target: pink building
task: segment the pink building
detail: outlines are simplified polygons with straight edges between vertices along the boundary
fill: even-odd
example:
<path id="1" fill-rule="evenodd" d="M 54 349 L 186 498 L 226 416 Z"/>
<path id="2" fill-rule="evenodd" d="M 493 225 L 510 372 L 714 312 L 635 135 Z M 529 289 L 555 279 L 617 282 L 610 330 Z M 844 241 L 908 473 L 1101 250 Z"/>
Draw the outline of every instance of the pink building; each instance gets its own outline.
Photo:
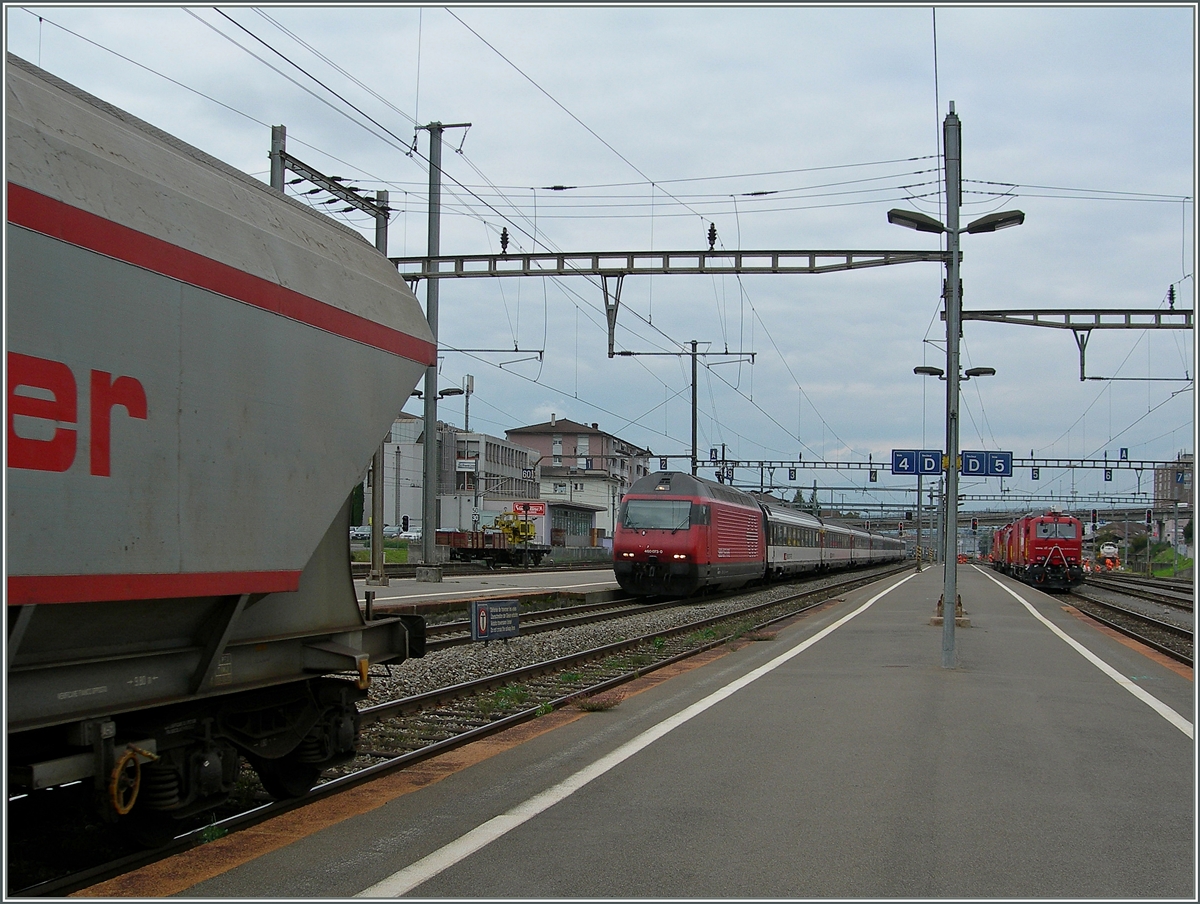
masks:
<path id="1" fill-rule="evenodd" d="M 651 452 L 601 430 L 596 423 L 588 425 L 552 416 L 549 422 L 505 431 L 509 441 L 540 452 L 540 496 L 553 506 L 557 518 L 565 523 L 550 526 L 571 535 L 579 534 L 579 526 L 568 521 L 586 518 L 586 512 L 594 512 L 595 526 L 603 537 L 611 537 L 617 508 L 621 499 L 632 483 L 649 472 Z"/>

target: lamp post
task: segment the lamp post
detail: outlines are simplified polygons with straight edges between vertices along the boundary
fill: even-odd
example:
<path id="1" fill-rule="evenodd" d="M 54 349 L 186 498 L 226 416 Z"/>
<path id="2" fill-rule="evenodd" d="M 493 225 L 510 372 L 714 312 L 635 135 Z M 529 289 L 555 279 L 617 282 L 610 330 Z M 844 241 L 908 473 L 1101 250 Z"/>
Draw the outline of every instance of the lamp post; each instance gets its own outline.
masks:
<path id="1" fill-rule="evenodd" d="M 947 363 L 946 370 L 946 475 L 944 544 L 946 552 L 944 568 L 942 667 L 955 668 L 955 648 L 954 631 L 957 608 L 957 536 L 959 421 L 959 347 L 961 328 L 961 289 L 959 271 L 959 241 L 962 231 L 973 234 L 994 231 L 1023 223 L 1025 214 L 1020 211 L 1003 211 L 986 215 L 960 229 L 959 212 L 961 204 L 961 124 L 952 103 L 943 124 L 943 140 L 947 205 L 946 224 L 921 213 L 896 209 L 888 212 L 888 222 L 922 232 L 947 235 L 948 251 L 948 283 L 943 293 L 946 307 Z"/>
<path id="2" fill-rule="evenodd" d="M 947 487 L 944 499 L 944 518 L 942 534 L 945 576 L 942 610 L 943 620 L 943 668 L 953 668 L 955 646 L 954 631 L 957 608 L 956 570 L 957 564 L 958 446 L 957 417 L 952 422 L 948 415 L 947 437 L 948 461 L 946 471 Z M 955 399 L 957 403 L 957 384 L 979 377 L 996 375 L 995 369 L 990 367 L 975 367 L 967 369 L 956 381 L 948 380 L 943 369 L 932 366 L 919 366 L 914 368 L 914 374 L 935 377 L 948 383 L 955 383 Z M 953 438 L 950 434 L 951 422 L 955 428 Z"/>

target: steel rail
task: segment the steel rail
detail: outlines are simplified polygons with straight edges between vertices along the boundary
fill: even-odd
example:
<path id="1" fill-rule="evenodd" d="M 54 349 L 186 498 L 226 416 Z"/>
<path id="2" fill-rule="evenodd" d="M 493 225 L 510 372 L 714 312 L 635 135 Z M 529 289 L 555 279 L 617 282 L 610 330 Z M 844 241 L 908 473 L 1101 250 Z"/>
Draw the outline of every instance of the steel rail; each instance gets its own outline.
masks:
<path id="1" fill-rule="evenodd" d="M 1166 587 L 1156 587 L 1143 583 L 1114 580 L 1104 576 L 1098 577 L 1094 574 L 1085 579 L 1085 586 L 1090 586 L 1123 594 L 1130 597 L 1158 603 L 1187 611 L 1193 611 L 1194 602 L 1190 591 Z"/>
<path id="2" fill-rule="evenodd" d="M 1194 644 L 1194 631 L 1106 602 L 1080 595 L 1076 591 L 1072 591 L 1072 595 L 1082 602 L 1154 627 L 1168 634 L 1185 640 L 1190 644 Z M 1081 607 L 1075 606 L 1085 615 L 1182 663 L 1192 666 L 1195 654 L 1189 655 L 1155 640 L 1128 626 Z"/>

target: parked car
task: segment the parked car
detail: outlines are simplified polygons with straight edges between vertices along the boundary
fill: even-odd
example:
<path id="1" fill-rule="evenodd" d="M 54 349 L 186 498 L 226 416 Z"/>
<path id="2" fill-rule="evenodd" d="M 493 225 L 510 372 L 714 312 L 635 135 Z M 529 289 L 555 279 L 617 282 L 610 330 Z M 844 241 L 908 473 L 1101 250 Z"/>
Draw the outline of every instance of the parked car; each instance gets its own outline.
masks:
<path id="1" fill-rule="evenodd" d="M 422 536 L 420 532 L 410 531 L 399 533 L 399 539 L 406 540 L 412 542 L 419 542 Z"/>
<path id="2" fill-rule="evenodd" d="M 399 526 L 395 525 L 385 525 L 383 533 L 384 538 L 389 539 L 395 539 L 401 536 L 401 530 Z"/>
<path id="3" fill-rule="evenodd" d="M 368 524 L 363 526 L 351 527 L 349 535 L 350 541 L 369 541 L 371 538 L 371 528 Z"/>

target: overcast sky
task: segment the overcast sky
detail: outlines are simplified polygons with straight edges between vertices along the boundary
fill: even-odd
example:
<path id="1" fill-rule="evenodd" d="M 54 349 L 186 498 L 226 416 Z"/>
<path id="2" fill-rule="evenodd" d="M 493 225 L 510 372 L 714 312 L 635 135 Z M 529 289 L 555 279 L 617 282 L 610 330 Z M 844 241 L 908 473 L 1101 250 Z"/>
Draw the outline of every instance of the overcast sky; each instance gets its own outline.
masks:
<path id="1" fill-rule="evenodd" d="M 940 238 L 887 224 L 893 206 L 945 217 L 940 178 L 941 124 L 952 102 L 962 122 L 964 222 L 995 210 L 1020 208 L 1024 226 L 962 238 L 964 308 L 1164 308 L 1173 285 L 1176 308 L 1194 308 L 1195 10 L 1191 5 L 1148 7 L 451 7 L 6 7 L 7 50 L 266 181 L 271 124 L 286 124 L 289 153 L 328 175 L 351 176 L 362 189 L 391 191 L 390 256 L 425 253 L 428 132 L 414 133 L 414 122 L 472 123 L 445 133 L 442 253 L 498 252 L 502 227 L 512 236 L 509 250 L 612 251 L 706 250 L 710 222 L 721 250 L 939 249 Z M 724 442 L 730 459 L 872 460 L 882 465 L 877 485 L 862 471 L 801 470 L 796 481 L 861 503 L 898 501 L 911 482 L 887 474 L 891 450 L 944 447 L 944 383 L 912 374 L 918 364 L 945 366 L 945 328 L 939 317 L 943 269 L 937 262 L 815 275 L 631 276 L 624 281 L 616 339 L 618 351 L 680 351 L 694 338 L 709 352 L 699 378 L 700 457 Z M 690 361 L 669 356 L 608 358 L 603 296 L 596 277 L 443 281 L 440 300 L 441 386 L 452 388 L 472 373 L 471 428 L 495 434 L 556 416 L 593 424 L 663 455 L 686 454 L 690 444 Z M 1118 379 L 1080 382 L 1077 346 L 1070 331 L 966 322 L 962 366 L 993 366 L 998 374 L 963 384 L 962 446 L 1047 458 L 1116 457 L 1163 460 L 1194 448 L 1194 335 L 1184 331 L 1096 331 L 1087 348 L 1087 375 Z M 1034 494 L 1132 494 L 1139 481 L 1127 470 L 1105 485 L 1099 472 L 1044 470 L 1036 483 L 1024 469 L 1005 484 L 1013 508 L 1035 508 Z M 461 426 L 463 399 L 442 403 L 440 416 Z M 994 480 L 963 482 L 966 494 L 999 492 Z M 374 238 L 371 224 L 348 214 L 341 217 Z"/>

